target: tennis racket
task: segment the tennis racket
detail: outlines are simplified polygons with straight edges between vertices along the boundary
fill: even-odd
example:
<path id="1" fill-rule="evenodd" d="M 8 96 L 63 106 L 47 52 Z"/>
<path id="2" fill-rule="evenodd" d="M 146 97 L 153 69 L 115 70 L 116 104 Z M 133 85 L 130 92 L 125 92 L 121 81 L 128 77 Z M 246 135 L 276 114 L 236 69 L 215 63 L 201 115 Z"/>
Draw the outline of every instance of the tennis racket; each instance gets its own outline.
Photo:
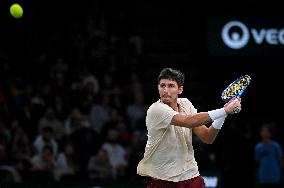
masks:
<path id="1" fill-rule="evenodd" d="M 223 90 L 221 97 L 223 101 L 227 102 L 231 100 L 233 97 L 240 98 L 246 89 L 249 84 L 250 84 L 251 78 L 249 75 L 245 75 L 240 77 L 231 83 L 227 88 Z M 235 107 L 233 111 L 236 113 L 239 112 L 240 109 L 237 107 Z"/>

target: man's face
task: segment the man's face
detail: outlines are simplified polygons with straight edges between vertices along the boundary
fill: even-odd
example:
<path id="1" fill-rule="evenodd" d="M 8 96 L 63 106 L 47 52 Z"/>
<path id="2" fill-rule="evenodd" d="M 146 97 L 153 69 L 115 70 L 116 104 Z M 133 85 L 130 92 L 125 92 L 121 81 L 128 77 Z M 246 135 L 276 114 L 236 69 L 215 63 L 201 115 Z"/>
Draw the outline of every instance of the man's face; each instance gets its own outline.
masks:
<path id="1" fill-rule="evenodd" d="M 264 140 L 270 139 L 271 135 L 271 134 L 268 128 L 264 127 L 263 129 L 262 127 L 261 134 L 262 139 L 266 139 Z"/>
<path id="2" fill-rule="evenodd" d="M 166 104 L 169 104 L 175 102 L 177 100 L 178 94 L 181 94 L 183 90 L 183 86 L 181 86 L 179 87 L 176 81 L 165 79 L 161 79 L 159 84 L 158 87 L 159 92 L 161 101 Z"/>

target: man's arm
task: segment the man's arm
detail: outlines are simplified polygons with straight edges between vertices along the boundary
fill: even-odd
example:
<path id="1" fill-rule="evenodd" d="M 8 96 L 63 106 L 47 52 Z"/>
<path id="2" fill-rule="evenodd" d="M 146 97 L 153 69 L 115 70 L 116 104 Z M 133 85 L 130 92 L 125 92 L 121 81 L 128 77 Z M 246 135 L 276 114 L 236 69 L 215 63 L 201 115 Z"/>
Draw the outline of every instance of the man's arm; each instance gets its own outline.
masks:
<path id="1" fill-rule="evenodd" d="M 193 131 L 204 143 L 208 144 L 212 144 L 215 140 L 225 120 L 226 116 L 221 118 L 220 118 L 214 121 L 210 127 L 208 127 L 204 125 L 199 127 L 195 127 L 193 130 Z"/>
<path id="2" fill-rule="evenodd" d="M 220 131 L 220 129 L 215 129 L 212 125 L 209 127 L 208 127 L 204 125 L 202 126 L 196 127 L 193 129 L 194 135 L 195 133 L 197 137 L 203 142 L 207 144 L 212 144 L 215 140 L 217 136 Z"/>
<path id="3" fill-rule="evenodd" d="M 233 110 L 235 107 L 239 107 L 241 110 L 241 100 L 239 99 L 235 99 L 231 100 L 227 103 L 225 105 L 222 109 L 215 110 L 207 112 L 203 112 L 197 113 L 193 115 L 185 115 L 177 114 L 172 118 L 171 123 L 172 125 L 185 127 L 190 128 L 198 127 L 209 123 L 217 119 L 224 117 L 226 117 L 227 114 L 234 114 Z"/>
<path id="4" fill-rule="evenodd" d="M 171 123 L 172 125 L 179 126 L 183 127 L 192 128 L 206 124 L 212 122 L 212 120 L 209 115 L 208 112 L 202 112 L 192 115 L 185 115 L 177 114 L 172 118 Z"/>

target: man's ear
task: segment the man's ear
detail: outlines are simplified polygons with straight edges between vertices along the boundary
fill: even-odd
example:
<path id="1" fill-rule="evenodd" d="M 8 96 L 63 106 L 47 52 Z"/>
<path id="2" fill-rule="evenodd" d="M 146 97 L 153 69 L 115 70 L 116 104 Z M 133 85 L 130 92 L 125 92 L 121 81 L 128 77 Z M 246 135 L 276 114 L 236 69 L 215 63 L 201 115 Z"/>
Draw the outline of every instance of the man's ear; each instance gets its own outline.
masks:
<path id="1" fill-rule="evenodd" d="M 177 89 L 179 90 L 178 93 L 178 94 L 182 94 L 183 90 L 183 86 L 181 86 Z"/>

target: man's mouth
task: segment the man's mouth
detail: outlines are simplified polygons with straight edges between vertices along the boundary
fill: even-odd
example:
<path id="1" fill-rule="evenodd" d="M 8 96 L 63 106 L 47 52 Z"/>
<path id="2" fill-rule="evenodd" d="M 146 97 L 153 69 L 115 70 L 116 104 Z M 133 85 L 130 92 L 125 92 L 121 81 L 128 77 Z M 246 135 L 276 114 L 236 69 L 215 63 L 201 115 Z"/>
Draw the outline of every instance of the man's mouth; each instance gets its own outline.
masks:
<path id="1" fill-rule="evenodd" d="M 170 96 L 164 95 L 163 98 L 172 98 Z"/>

